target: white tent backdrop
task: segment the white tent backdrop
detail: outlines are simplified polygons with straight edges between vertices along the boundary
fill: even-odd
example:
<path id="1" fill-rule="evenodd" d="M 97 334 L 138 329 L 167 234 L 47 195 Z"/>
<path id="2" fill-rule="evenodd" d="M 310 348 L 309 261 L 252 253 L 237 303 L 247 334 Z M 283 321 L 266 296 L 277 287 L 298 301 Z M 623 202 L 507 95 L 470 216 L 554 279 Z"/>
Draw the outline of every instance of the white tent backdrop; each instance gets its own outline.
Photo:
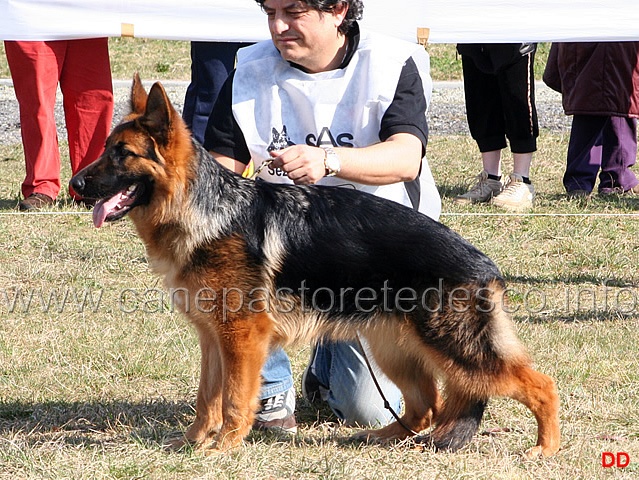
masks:
<path id="1" fill-rule="evenodd" d="M 553 41 L 600 41 L 639 40 L 639 0 L 396 0 L 392 1 L 364 0 L 364 27 L 416 42 L 418 28 L 429 28 L 428 41 L 432 43 Z M 236 41 L 253 41 L 269 38 L 265 16 L 253 0 L 0 0 L 0 38 L 11 40 L 44 40 L 123 35 L 162 39 Z"/>

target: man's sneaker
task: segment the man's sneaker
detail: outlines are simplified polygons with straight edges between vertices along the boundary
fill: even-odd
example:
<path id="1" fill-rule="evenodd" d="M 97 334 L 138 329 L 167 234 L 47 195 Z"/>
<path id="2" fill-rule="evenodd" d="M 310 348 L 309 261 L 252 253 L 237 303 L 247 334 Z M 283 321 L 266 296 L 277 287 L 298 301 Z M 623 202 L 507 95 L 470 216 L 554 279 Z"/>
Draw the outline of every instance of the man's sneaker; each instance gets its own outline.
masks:
<path id="1" fill-rule="evenodd" d="M 503 185 L 500 180 L 489 179 L 487 171 L 482 171 L 476 178 L 476 184 L 467 192 L 454 198 L 454 202 L 458 204 L 467 204 L 484 203 L 488 202 L 502 191 Z"/>
<path id="2" fill-rule="evenodd" d="M 261 430 L 279 431 L 289 433 L 297 433 L 297 426 L 294 413 L 295 407 L 295 389 L 292 388 L 284 392 L 268 398 L 261 401 L 260 409 L 256 414 L 253 426 L 254 429 Z"/>
<path id="3" fill-rule="evenodd" d="M 523 183 L 523 179 L 519 174 L 511 173 L 508 182 L 501 193 L 494 198 L 492 202 L 495 206 L 511 211 L 524 211 L 532 208 L 535 197 L 535 192 L 532 184 Z"/>

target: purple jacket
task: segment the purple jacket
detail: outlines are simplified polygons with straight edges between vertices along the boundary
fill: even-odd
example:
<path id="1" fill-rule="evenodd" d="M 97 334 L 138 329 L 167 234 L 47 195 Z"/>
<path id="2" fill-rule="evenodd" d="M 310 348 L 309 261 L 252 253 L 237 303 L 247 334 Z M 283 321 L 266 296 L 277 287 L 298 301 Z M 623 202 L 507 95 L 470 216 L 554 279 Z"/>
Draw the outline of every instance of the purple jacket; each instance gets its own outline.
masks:
<path id="1" fill-rule="evenodd" d="M 639 117 L 639 42 L 596 42 L 568 43 L 554 43 L 551 47 L 547 64 L 543 76 L 544 82 L 552 89 L 562 93 L 562 101 L 564 110 L 567 115 L 593 115 Z"/>

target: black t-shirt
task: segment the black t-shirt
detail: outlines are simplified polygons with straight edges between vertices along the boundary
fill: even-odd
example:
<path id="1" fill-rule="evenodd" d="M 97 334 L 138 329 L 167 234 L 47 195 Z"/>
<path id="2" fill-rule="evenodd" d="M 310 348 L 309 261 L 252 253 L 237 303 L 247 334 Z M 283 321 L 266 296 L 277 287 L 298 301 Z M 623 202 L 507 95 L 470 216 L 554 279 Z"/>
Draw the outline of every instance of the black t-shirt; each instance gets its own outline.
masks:
<path id="1" fill-rule="evenodd" d="M 413 59 L 409 58 L 403 66 L 393 100 L 386 111 L 382 119 L 379 132 L 380 141 L 385 141 L 391 136 L 398 133 L 410 133 L 419 138 L 423 145 L 422 152 L 424 155 L 428 137 L 428 127 L 425 114 L 427 106 L 422 81 L 417 68 Z M 232 111 L 232 84 L 234 76 L 233 71 L 223 86 L 209 119 L 205 134 L 204 147 L 208 150 L 227 156 L 245 164 L 250 162 L 250 154 L 243 134 L 234 118 Z M 349 53 L 339 68 L 346 67 L 359 43 L 359 29 L 349 39 Z M 295 67 L 301 67 L 291 64 Z"/>

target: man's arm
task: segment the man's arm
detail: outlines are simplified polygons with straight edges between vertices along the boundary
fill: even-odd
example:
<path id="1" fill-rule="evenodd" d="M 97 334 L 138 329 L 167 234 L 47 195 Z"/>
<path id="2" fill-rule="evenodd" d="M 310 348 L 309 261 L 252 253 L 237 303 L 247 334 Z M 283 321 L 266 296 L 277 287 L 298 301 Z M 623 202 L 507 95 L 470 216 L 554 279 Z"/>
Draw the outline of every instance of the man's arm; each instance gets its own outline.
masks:
<path id="1" fill-rule="evenodd" d="M 360 148 L 334 148 L 340 160 L 341 169 L 337 177 L 363 184 L 374 185 L 381 185 L 414 180 L 419 173 L 428 138 L 428 127 L 425 114 L 427 107 L 427 103 L 420 74 L 414 61 L 409 59 L 402 70 L 393 101 L 385 113 L 381 123 L 379 136 L 382 142 Z M 316 147 L 297 145 L 270 154 L 275 157 L 273 167 L 281 167 L 295 183 L 315 183 L 324 176 L 324 151 Z"/>
<path id="2" fill-rule="evenodd" d="M 213 151 L 210 151 L 211 154 L 216 161 L 226 168 L 236 173 L 241 174 L 243 173 L 247 165 L 227 156 L 219 154 Z"/>
<path id="3" fill-rule="evenodd" d="M 336 177 L 368 185 L 383 185 L 400 182 L 410 181 L 416 178 L 419 172 L 422 156 L 422 142 L 414 135 L 407 133 L 399 133 L 392 135 L 383 142 L 360 148 L 334 148 L 340 160 L 341 168 Z M 303 145 L 294 145 L 285 149 L 271 152 L 273 159 L 272 168 L 280 168 L 287 173 L 289 178 L 296 184 L 311 184 L 315 183 L 324 177 L 326 172 L 324 162 L 325 152 L 322 148 Z"/>

